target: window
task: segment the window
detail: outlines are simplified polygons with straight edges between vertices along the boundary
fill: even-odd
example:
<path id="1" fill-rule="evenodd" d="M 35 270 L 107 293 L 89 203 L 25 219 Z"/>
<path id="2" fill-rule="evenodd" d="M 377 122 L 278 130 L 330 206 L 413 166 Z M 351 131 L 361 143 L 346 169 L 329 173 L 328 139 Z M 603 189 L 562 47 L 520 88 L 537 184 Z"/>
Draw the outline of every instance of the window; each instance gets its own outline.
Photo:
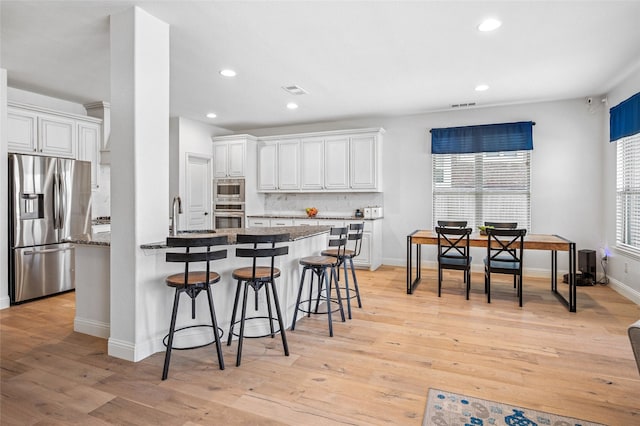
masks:
<path id="1" fill-rule="evenodd" d="M 484 224 L 484 221 L 517 222 L 519 227 L 530 229 L 531 225 L 530 202 L 530 150 L 515 151 L 439 154 L 432 154 L 433 168 L 433 217 L 434 225 L 439 220 L 467 220 L 469 226 L 474 228 Z"/>
<path id="2" fill-rule="evenodd" d="M 640 254 L 640 133 L 616 140 L 617 160 L 617 182 L 616 189 L 617 195 L 616 210 L 617 214 L 616 227 L 616 243 L 618 247 Z"/>

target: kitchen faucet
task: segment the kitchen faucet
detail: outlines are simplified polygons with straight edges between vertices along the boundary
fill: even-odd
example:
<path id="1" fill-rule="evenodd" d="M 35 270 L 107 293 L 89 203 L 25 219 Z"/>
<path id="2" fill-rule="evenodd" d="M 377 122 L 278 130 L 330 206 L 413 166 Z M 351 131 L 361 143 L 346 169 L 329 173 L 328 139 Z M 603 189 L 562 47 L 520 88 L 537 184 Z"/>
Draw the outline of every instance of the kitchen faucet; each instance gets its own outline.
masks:
<path id="1" fill-rule="evenodd" d="M 172 206 L 171 229 L 171 236 L 177 236 L 177 215 L 183 213 L 181 200 L 180 196 L 175 196 L 173 199 Z M 177 205 L 177 210 L 175 209 Z"/>

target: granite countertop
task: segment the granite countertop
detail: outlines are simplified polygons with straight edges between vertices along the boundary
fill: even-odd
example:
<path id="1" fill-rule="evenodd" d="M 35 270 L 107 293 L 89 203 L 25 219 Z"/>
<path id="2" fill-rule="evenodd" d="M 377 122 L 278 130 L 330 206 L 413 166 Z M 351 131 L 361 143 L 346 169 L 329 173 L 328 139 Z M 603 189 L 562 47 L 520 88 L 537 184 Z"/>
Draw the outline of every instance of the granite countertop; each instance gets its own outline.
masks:
<path id="1" fill-rule="evenodd" d="M 277 234 L 286 233 L 290 233 L 290 241 L 294 241 L 329 232 L 331 228 L 330 226 L 293 226 L 289 227 L 263 227 L 247 228 L 240 230 L 235 229 L 215 231 L 215 233 L 192 231 L 177 234 L 180 238 L 196 238 L 206 236 L 226 235 L 228 238 L 228 244 L 236 244 L 236 235 L 240 234 L 263 235 Z M 167 248 L 165 241 L 145 244 L 139 246 L 143 249 L 160 249 Z"/>
<path id="2" fill-rule="evenodd" d="M 266 235 L 273 234 L 290 233 L 290 241 L 294 241 L 305 238 L 329 232 L 331 228 L 330 226 L 291 226 L 289 227 L 263 227 L 247 228 L 240 230 L 233 229 L 216 231 L 205 230 L 199 231 L 186 231 L 178 233 L 178 237 L 185 238 L 196 238 L 206 236 L 227 235 L 228 239 L 228 244 L 236 244 L 236 235 L 241 234 Z M 78 245 L 111 246 L 111 235 L 110 231 L 92 234 L 86 238 L 71 238 L 65 241 Z M 167 247 L 165 241 L 142 244 L 141 249 L 162 249 Z"/>
<path id="3" fill-rule="evenodd" d="M 249 218 L 265 218 L 288 219 L 304 219 L 345 220 L 374 220 L 383 219 L 383 217 L 377 218 L 370 218 L 356 217 L 352 215 L 337 216 L 329 216 L 317 215 L 314 217 L 309 217 L 306 215 L 280 214 L 264 214 L 252 215 L 250 214 L 246 216 Z"/>
<path id="4" fill-rule="evenodd" d="M 79 245 L 109 246 L 111 242 L 111 232 L 101 232 L 99 233 L 95 233 L 85 238 L 71 238 L 64 240 L 67 242 Z"/>

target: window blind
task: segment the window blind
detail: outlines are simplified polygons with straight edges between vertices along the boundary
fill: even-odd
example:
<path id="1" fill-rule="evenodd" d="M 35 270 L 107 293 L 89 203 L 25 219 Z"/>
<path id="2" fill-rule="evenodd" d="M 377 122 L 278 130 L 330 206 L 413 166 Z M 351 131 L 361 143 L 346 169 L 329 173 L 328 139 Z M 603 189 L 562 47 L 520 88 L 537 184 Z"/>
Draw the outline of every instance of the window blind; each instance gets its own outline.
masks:
<path id="1" fill-rule="evenodd" d="M 458 154 L 432 154 L 433 186 L 433 225 L 439 220 L 468 220 L 468 226 L 476 228 L 486 221 L 517 222 L 519 227 L 531 229 L 530 194 L 530 151 L 487 152 Z"/>
<path id="2" fill-rule="evenodd" d="M 635 135 L 620 139 L 616 142 L 617 156 L 617 197 L 616 244 L 620 247 L 640 254 L 640 132 Z"/>

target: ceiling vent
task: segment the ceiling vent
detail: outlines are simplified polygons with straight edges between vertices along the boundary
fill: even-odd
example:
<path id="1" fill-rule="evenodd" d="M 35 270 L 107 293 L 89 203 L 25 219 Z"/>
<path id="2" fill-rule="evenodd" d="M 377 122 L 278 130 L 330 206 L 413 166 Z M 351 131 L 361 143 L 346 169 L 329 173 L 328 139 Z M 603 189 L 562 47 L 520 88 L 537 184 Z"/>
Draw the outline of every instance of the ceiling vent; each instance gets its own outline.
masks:
<path id="1" fill-rule="evenodd" d="M 477 104 L 474 102 L 471 102 L 467 103 L 452 104 L 451 107 L 452 108 L 462 108 L 475 106 Z"/>
<path id="2" fill-rule="evenodd" d="M 283 86 L 282 88 L 290 94 L 295 95 L 301 95 L 309 93 L 306 90 L 299 86 L 295 85 L 291 85 L 289 86 Z"/>

